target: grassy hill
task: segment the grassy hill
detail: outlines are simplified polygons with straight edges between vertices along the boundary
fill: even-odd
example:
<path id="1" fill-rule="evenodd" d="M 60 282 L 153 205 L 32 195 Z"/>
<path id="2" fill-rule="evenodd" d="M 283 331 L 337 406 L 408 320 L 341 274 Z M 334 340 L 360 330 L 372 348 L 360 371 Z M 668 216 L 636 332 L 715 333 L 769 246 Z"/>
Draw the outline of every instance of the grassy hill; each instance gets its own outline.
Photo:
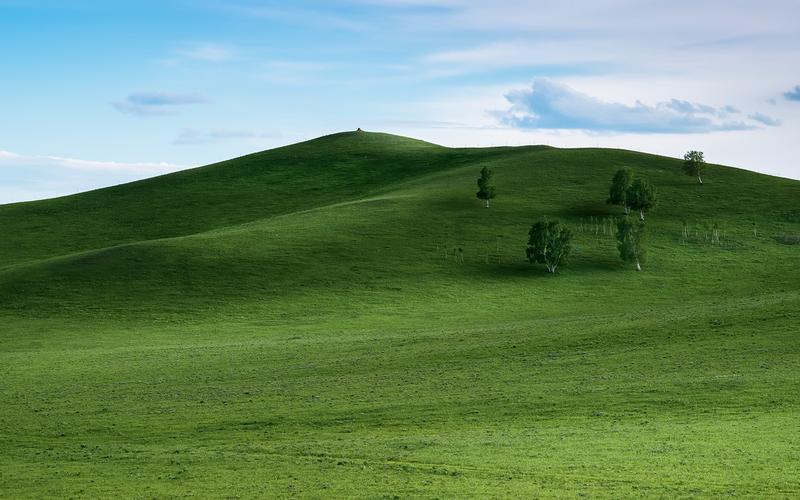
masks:
<path id="1" fill-rule="evenodd" d="M 800 248 L 789 236 L 800 233 L 800 182 L 714 165 L 702 186 L 681 174 L 679 160 L 627 151 L 536 147 L 453 149 L 386 134 L 342 133 L 171 175 L 57 199 L 0 207 L 0 495 L 20 497 L 128 496 L 495 497 L 518 496 L 797 496 L 800 492 L 800 432 L 797 426 L 800 364 Z M 648 217 L 651 256 L 640 274 L 617 258 L 610 220 L 619 210 L 604 203 L 611 176 L 623 165 L 656 184 L 662 204 Z M 560 218 L 576 232 L 575 254 L 557 277 L 523 260 L 528 228 L 539 217 Z M 495 169 L 498 197 L 487 211 L 475 197 L 475 179 L 484 164 Z M 708 240 L 712 226 L 722 231 L 719 245 Z"/>

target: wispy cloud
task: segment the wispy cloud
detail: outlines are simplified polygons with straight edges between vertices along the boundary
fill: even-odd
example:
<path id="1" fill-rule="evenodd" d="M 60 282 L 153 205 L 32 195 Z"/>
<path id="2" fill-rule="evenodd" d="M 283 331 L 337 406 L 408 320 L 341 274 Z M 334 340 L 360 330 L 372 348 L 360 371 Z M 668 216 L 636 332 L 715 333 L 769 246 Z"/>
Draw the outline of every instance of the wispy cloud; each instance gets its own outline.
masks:
<path id="1" fill-rule="evenodd" d="M 747 116 L 752 120 L 762 124 L 766 126 L 775 127 L 773 126 L 778 126 L 782 123 L 777 119 L 769 116 L 758 112 Z"/>
<path id="2" fill-rule="evenodd" d="M 366 31 L 370 29 L 370 23 L 366 20 L 354 19 L 354 16 L 341 15 L 334 6 L 333 8 L 325 2 L 321 2 L 317 5 L 298 6 L 288 3 L 277 5 L 262 5 L 242 3 L 227 3 L 221 8 L 229 12 L 252 19 L 262 19 L 270 22 L 291 25 L 300 25 L 313 26 L 317 28 L 352 31 Z"/>
<path id="3" fill-rule="evenodd" d="M 274 138 L 281 136 L 277 133 L 270 133 L 242 130 L 215 129 L 211 130 L 184 129 L 172 143 L 179 145 L 203 144 L 214 143 L 225 140 L 240 139 L 253 139 Z"/>
<path id="4" fill-rule="evenodd" d="M 176 50 L 175 53 L 179 56 L 190 59 L 202 61 L 215 62 L 220 62 L 232 60 L 237 57 L 237 52 L 232 46 L 208 42 L 189 44 Z"/>
<path id="5" fill-rule="evenodd" d="M 530 89 L 512 91 L 505 96 L 511 106 L 508 110 L 493 113 L 503 123 L 517 128 L 538 129 L 570 129 L 597 132 L 626 133 L 700 133 L 716 131 L 743 130 L 756 128 L 755 124 L 742 121 L 731 121 L 723 118 L 736 109 L 728 107 L 720 108 L 676 99 L 651 105 L 637 101 L 632 105 L 605 101 L 579 92 L 565 85 L 544 79 L 536 79 Z M 750 115 L 751 120 L 764 124 L 763 116 Z"/>
<path id="6" fill-rule="evenodd" d="M 797 85 L 791 90 L 784 93 L 784 97 L 788 100 L 796 101 L 800 101 L 800 85 Z"/>
<path id="7" fill-rule="evenodd" d="M 205 103 L 209 102 L 208 98 L 201 94 L 197 93 L 174 93 L 166 92 L 153 91 L 149 92 L 141 92 L 129 94 L 125 100 L 111 103 L 117 110 L 124 113 L 141 116 L 157 116 L 173 114 L 177 113 L 177 107 L 188 105 Z"/>
<path id="8" fill-rule="evenodd" d="M 87 171 L 96 171 L 130 173 L 145 175 L 156 175 L 190 168 L 190 166 L 174 164 L 165 162 L 128 162 L 88 160 L 57 156 L 41 155 L 26 155 L 0 150 L 0 167 L 12 166 L 17 167 L 35 166 L 40 167 L 56 167 L 64 169 Z"/>
<path id="9" fill-rule="evenodd" d="M 528 68 L 539 75 L 554 74 L 571 74 L 606 73 L 619 70 L 618 64 L 611 62 L 608 50 L 601 51 L 602 43 L 596 41 L 592 57 L 587 56 L 588 52 L 584 50 L 575 50 L 580 46 L 576 41 L 548 40 L 525 41 L 516 40 L 512 41 L 497 41 L 473 47 L 431 52 L 421 57 L 420 61 L 439 72 L 458 74 L 479 73 L 488 73 L 503 69 Z"/>

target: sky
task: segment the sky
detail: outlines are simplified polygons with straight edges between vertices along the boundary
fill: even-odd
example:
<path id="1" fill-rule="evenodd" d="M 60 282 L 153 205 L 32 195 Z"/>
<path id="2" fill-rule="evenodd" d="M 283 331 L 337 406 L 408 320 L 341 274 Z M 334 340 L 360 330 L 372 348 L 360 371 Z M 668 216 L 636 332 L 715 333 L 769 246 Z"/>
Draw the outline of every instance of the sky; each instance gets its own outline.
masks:
<path id="1" fill-rule="evenodd" d="M 800 3 L 796 0 L 594 0 L 558 1 L 490 0 L 229 0 L 0 0 L 0 204 L 64 195 L 197 166 L 345 130 L 363 129 L 405 135 L 448 146 L 548 144 L 559 147 L 616 147 L 679 157 L 690 148 L 704 151 L 707 161 L 800 180 Z"/>

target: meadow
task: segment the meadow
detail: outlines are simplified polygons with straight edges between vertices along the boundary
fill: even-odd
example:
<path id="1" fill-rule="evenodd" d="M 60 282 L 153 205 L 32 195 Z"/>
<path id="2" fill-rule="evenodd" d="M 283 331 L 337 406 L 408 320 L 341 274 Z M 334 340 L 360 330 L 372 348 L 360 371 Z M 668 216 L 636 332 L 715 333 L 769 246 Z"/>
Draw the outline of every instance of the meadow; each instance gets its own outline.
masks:
<path id="1" fill-rule="evenodd" d="M 623 150 L 553 148 L 544 146 L 454 149 L 387 134 L 347 132 L 152 179 L 56 199 L 0 206 L 0 496 L 12 498 L 136 497 L 364 497 L 368 498 L 643 497 L 706 497 L 795 498 L 800 495 L 800 253 L 800 182 L 712 164 L 701 185 L 681 172 L 681 160 Z M 650 252 L 642 273 L 618 258 L 611 220 L 623 211 L 605 203 L 611 178 L 623 166 L 658 187 L 660 205 L 647 216 Z M 565 222 L 576 235 L 572 258 L 554 275 L 524 259 L 528 228 L 545 217 Z M 475 196 L 477 176 L 484 165 L 494 169 L 498 195 L 488 210 Z"/>

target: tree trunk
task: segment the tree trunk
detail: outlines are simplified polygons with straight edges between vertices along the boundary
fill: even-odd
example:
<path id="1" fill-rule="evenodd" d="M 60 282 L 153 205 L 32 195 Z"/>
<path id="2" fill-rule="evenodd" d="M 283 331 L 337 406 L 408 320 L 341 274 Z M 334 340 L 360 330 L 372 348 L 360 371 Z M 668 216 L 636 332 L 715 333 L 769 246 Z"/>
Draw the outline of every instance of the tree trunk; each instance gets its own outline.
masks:
<path id="1" fill-rule="evenodd" d="M 486 201 L 485 207 L 488 208 L 490 207 L 490 202 L 488 198 L 484 201 Z"/>
<path id="2" fill-rule="evenodd" d="M 640 210 L 640 220 L 643 221 L 645 220 L 645 216 L 643 210 Z"/>
<path id="3" fill-rule="evenodd" d="M 642 269 L 639 261 L 637 258 L 636 263 L 637 272 L 638 271 L 642 271 Z"/>
<path id="4" fill-rule="evenodd" d="M 698 175 L 698 179 L 700 184 L 702 185 L 703 183 L 702 179 L 700 175 Z"/>
<path id="5" fill-rule="evenodd" d="M 626 205 L 625 207 L 624 205 L 624 211 L 627 216 L 630 212 L 630 207 Z"/>

